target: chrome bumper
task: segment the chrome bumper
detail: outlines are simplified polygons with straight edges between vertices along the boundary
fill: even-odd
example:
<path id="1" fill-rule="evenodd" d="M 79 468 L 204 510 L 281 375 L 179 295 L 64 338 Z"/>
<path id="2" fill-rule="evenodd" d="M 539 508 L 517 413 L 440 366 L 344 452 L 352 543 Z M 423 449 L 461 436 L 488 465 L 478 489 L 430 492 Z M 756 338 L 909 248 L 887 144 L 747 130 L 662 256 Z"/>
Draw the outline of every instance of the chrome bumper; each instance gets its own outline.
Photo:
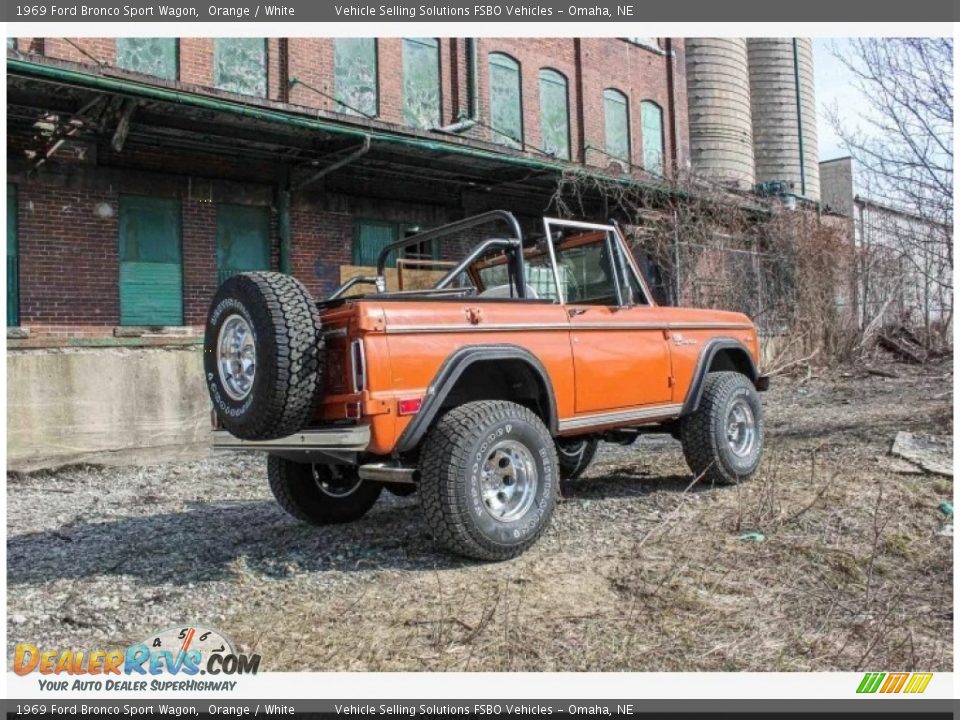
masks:
<path id="1" fill-rule="evenodd" d="M 348 427 L 305 430 L 286 437 L 272 440 L 253 441 L 240 439 L 225 430 L 212 430 L 212 445 L 216 449 L 263 451 L 278 453 L 297 451 L 317 451 L 358 452 L 366 450 L 370 442 L 370 425 L 359 425 Z"/>

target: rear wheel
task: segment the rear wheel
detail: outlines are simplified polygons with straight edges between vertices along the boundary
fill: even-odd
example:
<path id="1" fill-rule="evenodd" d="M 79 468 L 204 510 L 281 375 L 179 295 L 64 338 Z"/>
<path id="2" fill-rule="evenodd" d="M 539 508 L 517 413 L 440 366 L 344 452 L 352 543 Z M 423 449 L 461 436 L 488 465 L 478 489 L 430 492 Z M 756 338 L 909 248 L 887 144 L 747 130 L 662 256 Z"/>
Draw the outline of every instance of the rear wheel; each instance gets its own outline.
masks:
<path id="1" fill-rule="evenodd" d="M 759 466 L 762 454 L 764 435 L 762 408 L 758 393 L 750 379 L 739 373 L 726 371 L 707 374 L 700 404 L 696 411 L 682 419 L 680 427 L 681 442 L 687 463 L 693 472 L 707 482 L 721 484 L 732 484 L 751 477 Z"/>
<path id="2" fill-rule="evenodd" d="M 528 408 L 506 401 L 476 401 L 455 408 L 442 417 L 428 433 L 421 456 L 420 505 L 436 541 L 448 550 L 468 557 L 485 560 L 502 560 L 517 556 L 531 546 L 548 526 L 555 506 L 558 487 L 558 463 L 553 440 L 543 422 Z"/>
<path id="3" fill-rule="evenodd" d="M 573 438 L 571 439 L 557 439 L 556 445 L 561 483 L 561 490 L 564 494 L 571 488 L 573 481 L 579 478 L 588 467 L 594 458 L 600 441 L 595 438 Z"/>
<path id="4" fill-rule="evenodd" d="M 271 490 L 279 505 L 290 515 L 302 521 L 316 525 L 340 524 L 358 520 L 370 510 L 380 495 L 382 488 L 381 484 L 362 481 L 353 466 L 314 465 L 294 462 L 277 456 L 268 456 L 268 476 Z"/>

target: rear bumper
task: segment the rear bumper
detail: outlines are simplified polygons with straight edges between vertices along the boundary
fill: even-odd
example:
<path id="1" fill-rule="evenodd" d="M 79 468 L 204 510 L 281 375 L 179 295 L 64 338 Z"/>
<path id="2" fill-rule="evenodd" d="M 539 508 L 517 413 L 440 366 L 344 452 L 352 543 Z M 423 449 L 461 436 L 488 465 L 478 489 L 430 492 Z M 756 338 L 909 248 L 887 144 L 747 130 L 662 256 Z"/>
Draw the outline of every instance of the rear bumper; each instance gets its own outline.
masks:
<path id="1" fill-rule="evenodd" d="M 362 452 L 366 450 L 370 443 L 371 430 L 369 425 L 359 425 L 350 427 L 328 428 L 302 431 L 287 437 L 271 440 L 254 441 L 240 439 L 225 430 L 212 430 L 212 444 L 215 449 L 246 450 L 279 453 L 302 451 Z"/>

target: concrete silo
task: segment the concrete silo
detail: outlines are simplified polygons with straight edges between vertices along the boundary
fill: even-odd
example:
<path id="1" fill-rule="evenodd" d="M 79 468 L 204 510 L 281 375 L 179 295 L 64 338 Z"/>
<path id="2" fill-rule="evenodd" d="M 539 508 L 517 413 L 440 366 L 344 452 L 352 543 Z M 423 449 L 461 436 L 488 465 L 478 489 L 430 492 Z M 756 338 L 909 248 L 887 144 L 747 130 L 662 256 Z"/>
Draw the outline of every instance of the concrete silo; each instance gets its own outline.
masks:
<path id="1" fill-rule="evenodd" d="M 744 189 L 751 189 L 755 182 L 754 154 L 747 44 L 743 38 L 688 38 L 685 43 L 691 162 L 695 172 L 706 177 Z"/>
<path id="2" fill-rule="evenodd" d="M 752 113 L 756 182 L 787 181 L 789 193 L 819 202 L 820 194 L 812 44 L 809 39 L 793 38 L 749 38 L 747 42 Z"/>

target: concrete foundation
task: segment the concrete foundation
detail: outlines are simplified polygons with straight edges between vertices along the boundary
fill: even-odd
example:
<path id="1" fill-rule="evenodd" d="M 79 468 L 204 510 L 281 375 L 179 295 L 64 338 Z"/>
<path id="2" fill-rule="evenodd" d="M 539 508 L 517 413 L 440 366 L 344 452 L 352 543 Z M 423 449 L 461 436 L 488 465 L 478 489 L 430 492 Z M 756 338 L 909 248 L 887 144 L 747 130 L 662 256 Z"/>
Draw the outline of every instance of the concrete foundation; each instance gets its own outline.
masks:
<path id="1" fill-rule="evenodd" d="M 196 344 L 185 347 L 49 349 L 13 350 L 7 352 L 7 455 L 9 471 L 30 471 L 78 463 L 111 464 L 143 464 L 198 457 L 209 453 L 210 406 L 202 371 L 202 348 Z"/>

